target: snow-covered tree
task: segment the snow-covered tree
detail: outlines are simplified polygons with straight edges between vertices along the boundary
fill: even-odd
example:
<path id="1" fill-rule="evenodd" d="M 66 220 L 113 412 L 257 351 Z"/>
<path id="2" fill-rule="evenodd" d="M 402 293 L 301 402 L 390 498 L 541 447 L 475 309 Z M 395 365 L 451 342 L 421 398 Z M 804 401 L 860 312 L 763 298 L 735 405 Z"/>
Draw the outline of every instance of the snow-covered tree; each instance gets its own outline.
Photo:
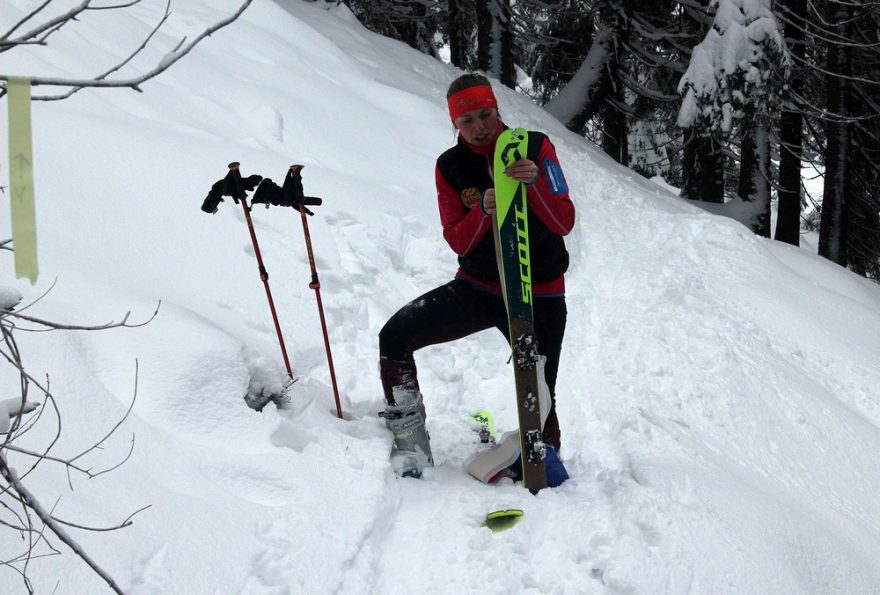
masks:
<path id="1" fill-rule="evenodd" d="M 435 37 L 441 27 L 441 21 L 446 9 L 446 3 L 439 0 L 346 0 L 345 3 L 364 26 L 378 33 L 401 41 L 422 52 L 435 57 L 439 56 L 439 49 Z"/>
<path id="2" fill-rule="evenodd" d="M 713 24 L 703 41 L 694 48 L 689 66 L 679 84 L 679 92 L 684 96 L 678 117 L 678 125 L 684 128 L 696 127 L 730 134 L 737 122 L 747 115 L 767 115 L 779 103 L 779 91 L 771 81 L 773 68 L 784 60 L 785 48 L 769 0 L 711 0 L 716 10 Z"/>
<path id="3" fill-rule="evenodd" d="M 515 87 L 514 48 L 514 35 L 510 0 L 477 0 L 476 4 L 477 24 L 477 67 L 510 88 Z"/>
<path id="4" fill-rule="evenodd" d="M 571 130 L 582 131 L 592 117 L 598 114 L 612 90 L 615 75 L 619 68 L 621 53 L 619 49 L 626 32 L 626 7 L 614 4 L 597 8 L 593 17 L 596 23 L 594 32 L 589 30 L 584 32 L 584 36 L 590 38 L 589 50 L 582 59 L 578 68 L 570 77 L 568 81 L 545 106 L 548 112 L 565 124 Z M 631 4 L 631 0 L 624 0 L 627 5 Z"/>
<path id="5" fill-rule="evenodd" d="M 693 49 L 690 65 L 679 83 L 679 91 L 683 97 L 677 124 L 683 128 L 695 128 L 705 134 L 730 139 L 739 131 L 741 161 L 738 189 L 739 199 L 753 204 L 750 223 L 755 232 L 769 237 L 770 209 L 770 118 L 780 103 L 779 87 L 774 76 L 775 69 L 786 62 L 784 42 L 772 9 L 772 0 L 713 0 L 711 6 L 715 8 L 713 25 L 702 42 Z"/>

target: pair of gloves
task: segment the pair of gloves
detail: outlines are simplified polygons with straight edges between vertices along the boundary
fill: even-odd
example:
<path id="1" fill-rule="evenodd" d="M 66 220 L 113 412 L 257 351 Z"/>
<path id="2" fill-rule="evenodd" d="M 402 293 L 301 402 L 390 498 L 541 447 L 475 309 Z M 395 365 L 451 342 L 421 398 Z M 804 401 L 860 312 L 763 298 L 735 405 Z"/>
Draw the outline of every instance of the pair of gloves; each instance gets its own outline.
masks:
<path id="1" fill-rule="evenodd" d="M 296 165 L 290 167 L 282 187 L 279 186 L 269 178 L 264 178 L 260 175 L 242 176 L 239 170 L 239 162 L 234 162 L 229 165 L 229 172 L 226 177 L 214 183 L 211 188 L 201 207 L 202 211 L 211 214 L 216 213 L 219 205 L 223 200 L 223 196 L 231 196 L 237 205 L 239 199 L 247 198 L 246 192 L 256 190 L 252 199 L 252 204 L 263 203 L 268 208 L 270 204 L 276 206 L 287 206 L 299 209 L 301 205 L 308 215 L 314 214 L 303 205 L 317 206 L 323 203 L 321 198 L 304 196 L 301 174 L 302 166 Z"/>

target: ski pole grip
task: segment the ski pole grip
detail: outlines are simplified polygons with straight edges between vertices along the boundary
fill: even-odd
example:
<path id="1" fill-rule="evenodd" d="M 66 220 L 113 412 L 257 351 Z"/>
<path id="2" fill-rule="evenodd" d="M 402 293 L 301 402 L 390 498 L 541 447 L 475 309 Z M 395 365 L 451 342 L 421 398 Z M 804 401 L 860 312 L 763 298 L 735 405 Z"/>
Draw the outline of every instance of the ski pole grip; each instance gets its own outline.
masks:
<path id="1" fill-rule="evenodd" d="M 240 171 L 240 162 L 233 162 L 229 164 L 229 172 L 227 175 L 227 187 L 232 197 L 237 201 L 246 198 L 246 194 L 244 188 Z"/>
<path id="2" fill-rule="evenodd" d="M 303 185 L 301 175 L 303 165 L 290 165 L 282 188 L 282 192 L 284 203 L 289 206 L 298 206 L 302 204 L 303 200 Z"/>

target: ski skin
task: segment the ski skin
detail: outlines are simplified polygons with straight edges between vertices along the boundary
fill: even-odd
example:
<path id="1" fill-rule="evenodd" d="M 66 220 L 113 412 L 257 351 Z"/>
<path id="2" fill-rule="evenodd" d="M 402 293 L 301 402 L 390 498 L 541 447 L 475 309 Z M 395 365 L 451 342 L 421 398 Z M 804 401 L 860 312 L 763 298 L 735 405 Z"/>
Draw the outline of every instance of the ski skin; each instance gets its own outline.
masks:
<path id="1" fill-rule="evenodd" d="M 505 174 L 506 167 L 527 155 L 528 132 L 523 129 L 508 129 L 501 134 L 496 144 L 494 159 L 494 178 L 496 198 L 496 211 L 493 215 L 494 240 L 503 296 L 508 315 L 514 374 L 516 398 L 520 434 L 521 456 L 524 487 L 534 494 L 547 486 L 541 432 L 542 428 L 538 394 L 537 367 L 527 354 L 521 354 L 517 347 L 526 338 L 534 339 L 534 325 L 528 230 L 528 218 L 526 186 Z M 537 356 L 536 346 L 532 340 L 531 349 L 533 358 Z"/>

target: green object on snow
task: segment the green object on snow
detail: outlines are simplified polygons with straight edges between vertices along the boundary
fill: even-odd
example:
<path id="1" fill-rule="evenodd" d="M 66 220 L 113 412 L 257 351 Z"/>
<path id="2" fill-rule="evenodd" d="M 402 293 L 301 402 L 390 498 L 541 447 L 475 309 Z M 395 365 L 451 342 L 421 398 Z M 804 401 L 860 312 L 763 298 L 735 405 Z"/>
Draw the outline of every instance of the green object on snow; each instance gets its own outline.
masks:
<path id="1" fill-rule="evenodd" d="M 489 513 L 486 517 L 484 525 L 494 532 L 500 532 L 511 528 L 517 524 L 524 516 L 523 510 L 519 509 L 508 509 Z"/>
<path id="2" fill-rule="evenodd" d="M 496 433 L 493 416 L 489 411 L 481 411 L 472 415 L 473 419 L 478 422 L 493 439 L 496 438 Z"/>

